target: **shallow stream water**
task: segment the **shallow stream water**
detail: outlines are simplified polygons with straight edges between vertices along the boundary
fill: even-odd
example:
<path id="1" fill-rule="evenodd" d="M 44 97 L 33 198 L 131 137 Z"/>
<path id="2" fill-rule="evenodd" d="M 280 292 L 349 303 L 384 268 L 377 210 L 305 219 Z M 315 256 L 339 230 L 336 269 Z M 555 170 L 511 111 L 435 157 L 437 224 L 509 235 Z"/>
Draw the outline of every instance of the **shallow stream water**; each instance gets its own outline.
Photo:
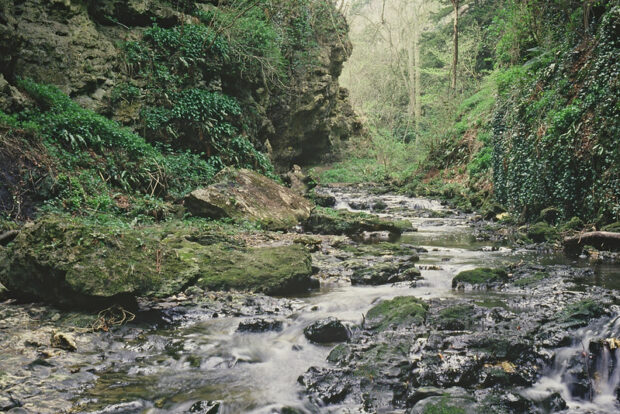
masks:
<path id="1" fill-rule="evenodd" d="M 260 413 L 283 412 L 285 406 L 305 412 L 358 412 L 359 407 L 342 405 L 319 407 L 306 397 L 297 379 L 312 366 L 320 367 L 328 364 L 326 358 L 332 347 L 308 342 L 302 330 L 314 321 L 333 315 L 353 328 L 361 322 L 365 313 L 380 300 L 411 295 L 425 299 L 471 295 L 487 302 L 504 293 L 458 292 L 452 289 L 452 279 L 458 272 L 478 267 L 490 267 L 522 262 L 544 264 L 569 264 L 582 267 L 590 265 L 585 261 L 571 262 L 560 254 L 521 249 L 516 250 L 500 244 L 475 239 L 472 216 L 451 211 L 435 201 L 392 195 L 371 195 L 362 188 L 332 188 L 323 190 L 335 196 L 338 201 L 337 208 L 366 207 L 368 212 L 376 202 L 381 201 L 388 207 L 374 212 L 385 217 L 410 219 L 417 231 L 404 233 L 398 242 L 424 249 L 417 264 L 423 278 L 414 285 L 352 286 L 347 279 L 347 268 L 341 267 L 338 248 L 326 245 L 312 256 L 322 282 L 321 289 L 304 297 L 275 299 L 265 302 L 248 298 L 234 315 L 214 313 L 212 309 L 198 306 L 171 307 L 165 312 L 166 318 L 127 326 L 112 334 L 98 336 L 86 347 L 90 356 L 86 361 L 76 361 L 76 368 L 86 376 L 83 383 L 67 383 L 65 390 L 45 397 L 50 407 L 67 408 L 61 404 L 54 405 L 51 399 L 71 396 L 71 387 L 82 387 L 71 399 L 75 412 L 94 413 L 161 413 L 208 412 L 206 401 L 218 401 L 220 413 Z M 609 369 L 613 355 L 600 365 L 607 389 L 591 402 L 575 401 L 566 388 L 566 374 L 561 361 L 582 350 L 581 342 L 595 336 L 620 337 L 620 322 L 606 320 L 597 325 L 582 328 L 580 344 L 561 349 L 541 380 L 532 388 L 521 391 L 532 396 L 557 391 L 566 399 L 569 412 L 618 412 L 620 406 L 614 395 L 619 384 L 620 368 Z M 255 317 L 268 317 L 283 321 L 282 331 L 252 333 L 236 331 L 240 322 Z M 618 288 L 619 266 L 607 265 L 596 268 L 596 278 L 586 282 L 610 288 Z M 369 267 L 379 259 L 367 258 Z M 34 370 L 51 368 L 36 366 Z M 45 375 L 55 375 L 53 370 Z"/>

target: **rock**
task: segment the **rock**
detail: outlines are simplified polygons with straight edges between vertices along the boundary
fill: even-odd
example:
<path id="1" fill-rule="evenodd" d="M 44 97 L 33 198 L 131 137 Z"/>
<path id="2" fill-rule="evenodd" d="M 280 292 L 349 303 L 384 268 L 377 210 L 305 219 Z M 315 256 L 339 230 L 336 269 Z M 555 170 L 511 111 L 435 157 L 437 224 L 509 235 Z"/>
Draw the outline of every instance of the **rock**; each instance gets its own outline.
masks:
<path id="1" fill-rule="evenodd" d="M 7 414 L 30 414 L 30 411 L 27 410 L 22 407 L 16 407 L 9 409 L 7 412 Z"/>
<path id="2" fill-rule="evenodd" d="M 308 236 L 302 236 L 297 238 L 293 240 L 293 243 L 300 244 L 307 247 L 309 251 L 313 252 L 319 250 L 322 244 L 322 240 L 320 237 L 312 236 L 306 235 Z"/>
<path id="3" fill-rule="evenodd" d="M 77 351 L 77 346 L 73 338 L 67 334 L 60 332 L 53 332 L 51 337 L 50 344 L 53 348 L 63 349 L 68 351 L 73 352 Z"/>
<path id="4" fill-rule="evenodd" d="M 508 273 L 503 269 L 478 268 L 472 270 L 460 272 L 452 281 L 452 287 L 462 289 L 466 284 L 477 288 L 486 288 L 488 289 L 506 282 L 508 279 Z"/>
<path id="5" fill-rule="evenodd" d="M 37 299 L 60 305 L 100 310 L 115 303 L 128 307 L 135 306 L 135 297 L 161 298 L 175 295 L 193 285 L 209 290 L 232 290 L 252 291 L 270 294 L 288 294 L 304 292 L 319 285 L 318 281 L 313 279 L 310 254 L 305 247 L 297 244 L 259 247 L 245 247 L 231 240 L 217 228 L 192 228 L 177 222 L 131 228 L 111 228 L 65 217 L 46 216 L 21 232 L 3 254 L 7 259 L 0 261 L 0 281 L 18 298 L 30 301 Z"/>
<path id="6" fill-rule="evenodd" d="M 303 196 L 303 195 L 307 194 L 311 187 L 308 185 L 309 177 L 303 173 L 301 167 L 295 164 L 291 169 L 291 170 L 284 175 L 284 180 L 288 183 L 291 190 L 298 194 Z"/>
<path id="7" fill-rule="evenodd" d="M 348 203 L 350 208 L 356 210 L 368 210 L 370 209 L 370 205 L 368 202 L 360 201 L 351 201 Z"/>
<path id="8" fill-rule="evenodd" d="M 336 210 L 317 207 L 312 212 L 309 218 L 304 225 L 304 229 L 307 231 L 320 234 L 347 235 L 359 234 L 365 231 L 369 232 L 386 231 L 394 234 L 399 235 L 408 230 L 413 230 L 411 223 L 407 221 L 393 221 L 382 219 L 376 216 L 364 213 L 356 213 L 343 210 Z"/>
<path id="9" fill-rule="evenodd" d="M 0 301 L 1 301 L 7 298 L 9 293 L 7 288 L 1 283 L 0 284 Z"/>
<path id="10" fill-rule="evenodd" d="M 215 414 L 219 413 L 221 402 L 219 401 L 198 401 L 191 406 L 188 413 L 205 414 Z"/>
<path id="11" fill-rule="evenodd" d="M 476 399 L 464 390 L 457 388 L 445 390 L 441 395 L 435 396 L 430 396 L 419 401 L 407 414 L 428 414 L 432 413 L 445 414 L 478 414 L 482 412 L 489 412 L 476 403 Z"/>
<path id="12" fill-rule="evenodd" d="M 312 192 L 309 197 L 313 202 L 319 206 L 324 207 L 333 207 L 336 205 L 337 201 L 335 197 L 331 195 L 324 194 L 315 192 Z"/>
<path id="13" fill-rule="evenodd" d="M 355 268 L 351 277 L 351 285 L 377 285 L 409 281 L 414 281 L 420 279 L 421 275 L 420 271 L 409 263 L 395 262 L 376 264 L 371 267 L 366 266 Z"/>
<path id="14" fill-rule="evenodd" d="M 214 183 L 208 187 L 191 192 L 185 199 L 184 203 L 189 212 L 194 216 L 212 218 L 232 218 L 238 220 L 246 219 L 252 221 L 258 222 L 266 228 L 275 230 L 288 229 L 296 225 L 310 216 L 311 203 L 291 190 L 262 175 L 246 169 L 237 170 L 232 168 L 226 168 L 215 176 Z"/>
<path id="15" fill-rule="evenodd" d="M 323 405 L 328 404 L 335 404 L 344 400 L 352 389 L 346 381 L 334 381 L 333 372 L 328 369 L 319 368 L 315 367 L 311 367 L 306 373 L 299 377 L 298 382 L 303 385 L 315 396 L 319 403 Z"/>
<path id="16" fill-rule="evenodd" d="M 540 243 L 553 240 L 557 235 L 556 229 L 552 227 L 548 224 L 544 222 L 540 222 L 532 225 L 528 228 L 526 234 L 528 238 L 535 242 Z"/>
<path id="17" fill-rule="evenodd" d="M 317 321 L 308 326 L 304 330 L 304 335 L 309 340 L 316 343 L 329 343 L 346 341 L 350 338 L 350 333 L 346 326 L 342 324 L 342 322 L 335 318 L 331 317 L 329 318 Z"/>
<path id="18" fill-rule="evenodd" d="M 382 211 L 386 210 L 388 206 L 384 201 L 380 200 L 379 200 L 372 205 L 372 209 L 375 211 Z"/>
<path id="19" fill-rule="evenodd" d="M 424 323 L 429 306 L 426 302 L 414 297 L 397 297 L 393 299 L 384 301 L 370 309 L 365 317 L 364 323 L 364 327 L 368 329 L 381 331 L 395 327 L 406 327 L 420 325 Z"/>
<path id="20" fill-rule="evenodd" d="M 281 331 L 283 328 L 283 323 L 281 320 L 258 318 L 254 318 L 256 319 L 251 319 L 240 322 L 237 331 L 240 332 L 250 332 L 255 333 L 271 331 Z"/>

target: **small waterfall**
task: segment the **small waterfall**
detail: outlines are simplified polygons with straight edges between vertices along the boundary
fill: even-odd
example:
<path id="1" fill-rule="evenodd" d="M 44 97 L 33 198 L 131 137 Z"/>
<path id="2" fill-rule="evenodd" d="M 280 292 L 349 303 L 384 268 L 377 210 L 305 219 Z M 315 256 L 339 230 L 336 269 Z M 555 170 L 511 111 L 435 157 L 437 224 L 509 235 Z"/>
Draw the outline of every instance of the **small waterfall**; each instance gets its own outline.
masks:
<path id="1" fill-rule="evenodd" d="M 598 323 L 592 324 L 577 331 L 572 346 L 558 349 L 555 354 L 554 362 L 543 377 L 532 387 L 523 391 L 523 395 L 534 400 L 542 401 L 555 393 L 559 393 L 566 402 L 571 413 L 605 413 L 620 412 L 620 311 L 617 310 L 611 319 L 605 318 Z"/>

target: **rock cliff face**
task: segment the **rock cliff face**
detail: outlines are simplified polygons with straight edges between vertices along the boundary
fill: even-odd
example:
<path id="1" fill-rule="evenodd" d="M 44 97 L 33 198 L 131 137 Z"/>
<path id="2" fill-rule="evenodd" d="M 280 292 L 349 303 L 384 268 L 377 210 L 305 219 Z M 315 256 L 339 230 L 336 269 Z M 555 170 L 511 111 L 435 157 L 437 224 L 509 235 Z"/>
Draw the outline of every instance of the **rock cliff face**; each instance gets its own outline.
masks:
<path id="1" fill-rule="evenodd" d="M 131 80 L 134 75 L 122 57 L 122 42 L 140 40 L 145 29 L 156 23 L 158 27 L 169 28 L 197 22 L 197 16 L 184 12 L 182 4 L 190 3 L 198 10 L 216 10 L 223 1 L 186 2 L 155 0 L 24 0 L 15 2 L 1 1 L 0 9 L 0 109 L 6 112 L 18 111 L 23 101 L 14 85 L 17 78 L 31 78 L 37 82 L 54 84 L 83 106 L 116 119 L 138 130 L 142 127 L 136 119 L 144 102 L 138 101 L 131 106 L 115 103 L 111 97 L 115 88 Z M 286 83 L 281 89 L 270 88 L 264 78 L 245 79 L 223 67 L 207 82 L 191 86 L 211 90 L 220 90 L 238 100 L 248 119 L 250 139 L 259 150 L 270 151 L 275 165 L 285 171 L 292 163 L 305 164 L 319 159 L 341 141 L 360 131 L 361 126 L 349 104 L 347 91 L 339 87 L 338 80 L 343 63 L 351 53 L 351 45 L 346 35 L 347 27 L 343 17 L 330 5 L 334 22 L 315 35 L 316 45 L 307 51 L 312 63 L 301 69 L 290 70 Z"/>

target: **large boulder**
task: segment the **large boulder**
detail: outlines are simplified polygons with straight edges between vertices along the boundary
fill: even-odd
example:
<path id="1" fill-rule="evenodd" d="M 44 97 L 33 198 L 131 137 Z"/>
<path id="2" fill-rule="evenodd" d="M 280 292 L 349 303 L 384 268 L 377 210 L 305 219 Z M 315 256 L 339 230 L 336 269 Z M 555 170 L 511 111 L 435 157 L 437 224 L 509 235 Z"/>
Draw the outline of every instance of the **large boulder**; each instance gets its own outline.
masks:
<path id="1" fill-rule="evenodd" d="M 318 207 L 313 210 L 311 215 L 304 225 L 304 230 L 319 234 L 346 235 L 358 235 L 364 232 L 370 232 L 385 231 L 395 235 L 399 235 L 406 231 L 415 231 L 410 221 L 400 220 L 393 221 L 384 219 L 372 214 L 353 212 L 345 210 L 336 210 L 329 208 Z"/>
<path id="2" fill-rule="evenodd" d="M 289 189 L 262 175 L 250 170 L 244 169 L 237 170 L 232 168 L 227 168 L 216 175 L 214 184 L 202 189 L 198 189 L 190 193 L 185 199 L 185 205 L 189 212 L 195 216 L 211 218 L 230 218 L 238 220 L 245 219 L 258 222 L 268 229 L 278 230 L 290 228 L 309 217 L 313 205 L 307 200 Z"/>
<path id="3" fill-rule="evenodd" d="M 170 223 L 133 228 L 110 227 L 64 217 L 49 216 L 23 229 L 14 241 L 0 255 L 5 257 L 0 263 L 0 283 L 4 284 L 12 296 L 25 300 L 41 300 L 63 306 L 87 308 L 101 308 L 114 302 L 128 306 L 133 304 L 137 295 L 153 298 L 171 296 L 195 285 L 207 290 L 242 290 L 273 294 L 287 294 L 300 293 L 319 284 L 312 276 L 311 258 L 307 250 L 300 245 L 250 247 L 230 239 L 214 226 L 190 228 L 178 223 Z"/>
<path id="4" fill-rule="evenodd" d="M 316 321 L 304 329 L 304 334 L 308 340 L 317 343 L 326 343 L 343 342 L 348 340 L 350 336 L 350 333 L 346 326 L 340 321 L 333 317 L 329 317 L 329 318 Z"/>

